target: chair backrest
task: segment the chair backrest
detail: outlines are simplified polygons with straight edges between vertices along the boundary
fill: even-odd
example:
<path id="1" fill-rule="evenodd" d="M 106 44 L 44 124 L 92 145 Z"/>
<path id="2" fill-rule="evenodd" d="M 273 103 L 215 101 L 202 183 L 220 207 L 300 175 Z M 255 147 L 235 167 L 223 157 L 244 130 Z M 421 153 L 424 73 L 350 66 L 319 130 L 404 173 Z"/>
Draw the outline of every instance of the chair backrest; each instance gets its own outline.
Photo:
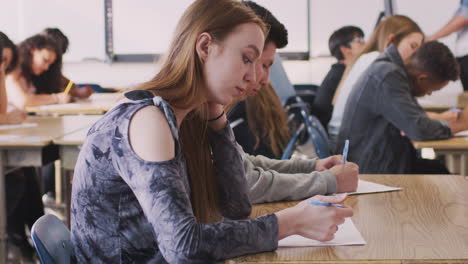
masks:
<path id="1" fill-rule="evenodd" d="M 296 92 L 288 77 L 286 72 L 283 67 L 282 60 L 278 54 L 276 54 L 274 62 L 270 69 L 270 81 L 272 85 L 280 99 L 283 105 L 285 105 L 291 97 L 297 96 Z"/>
<path id="2" fill-rule="evenodd" d="M 71 244 L 70 233 L 68 229 L 60 219 L 53 215 L 48 214 L 41 217 L 34 223 L 31 232 L 31 237 L 42 264 L 66 264 L 71 262 L 71 253 L 72 249 Z"/>
<path id="3" fill-rule="evenodd" d="M 289 113 L 290 110 L 297 109 L 296 113 L 299 113 L 302 117 L 302 121 L 305 127 L 298 132 L 296 131 L 287 146 L 282 156 L 282 159 L 286 159 L 290 158 L 295 147 L 298 143 L 300 137 L 300 133 L 305 129 L 312 143 L 319 158 L 324 158 L 329 156 L 328 137 L 326 131 L 316 117 L 311 115 L 307 106 L 299 96 L 298 96 L 294 87 L 291 83 L 283 66 L 282 61 L 278 54 L 277 54 L 274 62 L 270 70 L 270 80 L 272 85 L 280 98 L 281 101 Z"/>
<path id="4" fill-rule="evenodd" d="M 330 156 L 329 146 L 328 139 L 328 135 L 325 129 L 321 123 L 318 119 L 318 118 L 312 115 L 309 115 L 310 127 L 309 135 L 310 135 L 313 145 L 314 145 L 317 156 L 322 159 L 327 157 Z"/>

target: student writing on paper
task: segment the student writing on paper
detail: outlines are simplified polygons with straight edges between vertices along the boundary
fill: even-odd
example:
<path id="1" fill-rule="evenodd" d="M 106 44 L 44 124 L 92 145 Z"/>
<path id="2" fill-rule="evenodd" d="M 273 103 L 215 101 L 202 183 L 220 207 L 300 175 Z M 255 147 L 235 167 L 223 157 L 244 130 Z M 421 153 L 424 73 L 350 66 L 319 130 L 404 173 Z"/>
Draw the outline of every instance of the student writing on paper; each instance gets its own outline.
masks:
<path id="1" fill-rule="evenodd" d="M 288 42 L 286 28 L 275 17 L 272 13 L 263 7 L 251 1 L 244 1 L 270 28 L 269 33 L 265 41 L 264 49 L 257 64 L 255 81 L 250 83 L 245 94 L 239 99 L 245 99 L 245 105 L 242 101 L 235 106 L 233 112 L 228 114 L 231 121 L 241 118 L 246 119 L 249 125 L 242 128 L 240 133 L 236 134 L 236 139 L 240 144 L 239 151 L 244 158 L 244 165 L 249 191 L 249 198 L 254 203 L 259 203 L 289 200 L 298 200 L 320 194 L 329 194 L 339 192 L 352 192 L 356 190 L 359 170 L 356 164 L 349 162 L 341 166 L 341 156 L 333 156 L 322 160 L 316 159 L 304 159 L 295 158 L 288 160 L 281 160 L 271 159 L 263 155 L 252 155 L 243 149 L 252 150 L 249 146 L 258 139 L 258 143 L 265 152 L 260 154 L 265 154 L 273 152 L 275 158 L 284 147 L 283 143 L 289 138 L 286 115 L 277 95 L 271 86 L 269 78 L 269 70 L 275 59 L 276 50 L 285 46 Z M 259 129 L 250 129 L 254 124 Z M 187 135 L 188 139 L 192 135 Z"/>
<path id="2" fill-rule="evenodd" d="M 55 60 L 49 67 L 47 71 L 40 75 L 32 77 L 32 82 L 37 89 L 37 94 L 48 94 L 64 92 L 70 80 L 63 75 L 62 70 L 62 60 Z M 68 49 L 69 44 L 69 40 L 61 30 L 57 28 L 47 28 L 38 34 L 48 37 L 53 40 L 57 45 L 62 55 L 66 53 Z M 78 86 L 74 84 L 69 92 L 73 98 L 88 98 L 93 92 L 92 88 L 88 86 L 79 88 Z M 58 75 L 61 78 L 57 78 Z"/>
<path id="3" fill-rule="evenodd" d="M 349 95 L 355 84 L 364 72 L 369 66 L 388 46 L 392 44 L 398 47 L 408 36 L 414 33 L 422 33 L 420 27 L 411 19 L 405 16 L 395 15 L 387 18 L 380 23 L 366 44 L 362 52 L 351 65 L 348 66 L 340 83 L 334 99 L 334 105 L 332 117 L 328 127 L 331 148 L 335 149 L 337 141 L 337 137 L 340 130 L 341 124 L 343 119 L 344 111 Z M 447 111 L 442 113 L 437 113 L 427 112 L 428 116 L 433 119 L 455 120 L 458 115 L 452 111 Z M 422 43 L 414 43 L 412 45 L 418 46 Z M 406 59 L 404 54 L 402 59 Z"/>
<path id="4" fill-rule="evenodd" d="M 61 62 L 62 54 L 56 43 L 50 38 L 40 35 L 35 35 L 21 42 L 18 47 L 19 55 L 19 66 L 9 74 L 7 76 L 7 84 L 8 100 L 18 108 L 23 108 L 29 106 L 33 106 L 68 103 L 71 98 L 69 94 L 62 93 L 42 94 L 37 94 L 37 89 L 32 82 L 34 76 L 38 76 L 45 73 L 53 63 L 57 60 Z M 50 78 L 55 78 L 61 82 L 61 72 L 55 71 L 53 76 L 49 74 Z"/>
<path id="5" fill-rule="evenodd" d="M 192 3 L 181 17 L 161 70 L 154 78 L 126 95 L 129 100 L 113 108 L 91 128 L 77 161 L 73 183 L 71 237 L 75 259 L 80 262 L 118 263 L 122 262 L 145 263 L 208 263 L 245 254 L 274 250 L 281 238 L 295 233 L 307 237 L 322 240 L 331 239 L 339 224 L 352 215 L 351 208 L 312 206 L 305 201 L 296 206 L 276 213 L 253 219 L 244 219 L 252 213 L 241 157 L 222 106 L 231 103 L 234 97 L 244 93 L 249 83 L 255 80 L 255 65 L 262 51 L 267 30 L 262 21 L 244 3 L 233 0 L 197 0 Z M 316 197 L 324 202 L 341 203 L 346 196 Z M 181 131 L 189 128 L 193 136 L 191 141 L 180 141 Z M 210 134 L 209 141 L 203 141 L 206 132 Z M 204 126 L 197 128 L 198 121 L 204 120 Z"/>
<path id="6" fill-rule="evenodd" d="M 359 28 L 354 26 L 345 26 L 333 32 L 329 39 L 328 43 L 330 52 L 337 60 L 332 66 L 318 89 L 316 96 L 311 107 L 311 113 L 318 117 L 320 121 L 325 128 L 327 127 L 332 115 L 333 109 L 332 99 L 344 73 L 346 67 L 351 67 L 354 62 L 363 49 L 365 44 L 363 31 Z"/>
<path id="7" fill-rule="evenodd" d="M 404 49 L 400 46 L 391 45 L 364 73 L 354 86 L 344 112 L 343 123 L 340 130 L 338 147 L 342 147 L 342 143 L 346 138 L 350 139 L 349 159 L 357 163 L 363 173 L 406 174 L 449 174 L 448 170 L 436 160 L 428 160 L 420 158 L 412 144 L 412 140 L 418 141 L 444 139 L 459 131 L 468 129 L 468 111 L 464 111 L 458 120 L 451 121 L 430 119 L 415 99 L 420 96 L 429 95 L 445 86 L 449 80 L 457 80 L 459 72 L 459 66 L 450 50 L 443 44 L 436 42 L 427 42 L 415 51 L 412 45 L 413 41 L 422 42 L 423 35 L 419 33 L 411 35 L 408 41 L 403 40 Z"/>

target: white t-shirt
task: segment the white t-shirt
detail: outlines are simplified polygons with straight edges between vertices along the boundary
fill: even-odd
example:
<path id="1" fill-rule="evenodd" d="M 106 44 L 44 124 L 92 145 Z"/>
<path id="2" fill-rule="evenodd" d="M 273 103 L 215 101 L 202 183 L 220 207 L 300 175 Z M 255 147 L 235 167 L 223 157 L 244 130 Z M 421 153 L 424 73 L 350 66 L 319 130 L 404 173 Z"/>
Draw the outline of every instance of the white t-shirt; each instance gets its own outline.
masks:
<path id="1" fill-rule="evenodd" d="M 331 146 L 333 146 L 339 133 L 345 109 L 346 103 L 354 85 L 362 74 L 368 67 L 380 54 L 377 50 L 363 55 L 356 61 L 348 75 L 344 81 L 341 87 L 337 96 L 336 104 L 334 105 L 332 117 L 330 122 L 328 126 L 328 131 L 330 136 L 330 140 Z"/>

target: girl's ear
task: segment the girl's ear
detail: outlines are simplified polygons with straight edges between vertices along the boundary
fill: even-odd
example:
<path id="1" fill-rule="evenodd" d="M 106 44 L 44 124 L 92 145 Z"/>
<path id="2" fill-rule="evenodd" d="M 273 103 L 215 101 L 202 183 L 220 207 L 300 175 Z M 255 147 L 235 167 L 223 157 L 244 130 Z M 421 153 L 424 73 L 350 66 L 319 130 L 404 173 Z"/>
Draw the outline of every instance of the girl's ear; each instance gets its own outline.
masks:
<path id="1" fill-rule="evenodd" d="M 210 45 L 212 44 L 212 38 L 210 34 L 206 32 L 202 32 L 198 37 L 196 43 L 196 51 L 199 57 L 202 61 L 205 61 L 208 56 L 209 52 Z"/>

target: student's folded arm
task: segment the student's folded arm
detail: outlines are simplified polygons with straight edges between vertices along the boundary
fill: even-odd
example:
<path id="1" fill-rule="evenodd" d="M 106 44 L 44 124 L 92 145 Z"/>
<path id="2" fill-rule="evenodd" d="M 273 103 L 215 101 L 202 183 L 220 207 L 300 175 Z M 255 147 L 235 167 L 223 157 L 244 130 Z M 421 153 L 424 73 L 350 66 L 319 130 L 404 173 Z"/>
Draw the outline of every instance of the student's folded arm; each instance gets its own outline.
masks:
<path id="1" fill-rule="evenodd" d="M 151 225 L 160 250 L 165 260 L 169 263 L 208 263 L 223 259 L 251 253 L 274 250 L 277 246 L 278 236 L 278 226 L 277 217 L 273 214 L 251 220 L 227 221 L 206 224 L 198 223 L 193 213 L 189 192 L 184 180 L 185 175 L 179 175 L 181 164 L 174 159 L 178 154 L 174 152 L 173 147 L 175 143 L 167 124 L 164 127 L 165 118 L 161 116 L 155 118 L 164 119 L 152 126 L 148 119 L 141 119 L 139 126 L 136 113 L 131 122 L 130 129 L 130 142 L 127 137 L 122 137 L 117 130 L 114 135 L 111 150 L 112 159 L 114 166 L 123 179 L 133 191 L 147 219 Z M 146 128 L 144 133 L 152 134 L 152 138 L 137 139 L 138 135 L 131 136 L 132 131 L 138 131 L 138 126 Z M 148 152 L 142 151 L 142 156 L 158 158 L 148 161 L 139 155 L 141 149 L 148 148 Z M 137 129 L 131 129 L 135 124 Z"/>
<path id="2" fill-rule="evenodd" d="M 388 74 L 382 81 L 379 103 L 375 104 L 376 110 L 411 139 L 419 141 L 429 140 L 444 139 L 451 136 L 451 130 L 446 121 L 440 120 L 434 120 L 430 119 L 414 97 L 411 94 L 409 83 L 407 78 L 401 74 Z"/>
<path id="3" fill-rule="evenodd" d="M 315 167 L 317 159 L 308 159 L 292 158 L 288 160 L 281 160 L 273 159 L 260 155 L 256 155 L 256 156 L 245 153 L 242 149 L 243 156 L 247 159 L 249 159 L 251 163 L 255 166 L 260 167 L 265 170 L 274 170 L 281 173 L 309 173 L 315 170 Z M 238 147 L 242 150 L 241 146 Z"/>
<path id="4" fill-rule="evenodd" d="M 221 213 L 224 216 L 231 219 L 240 219 L 247 218 L 251 212 L 251 204 L 248 195 L 248 190 L 243 163 L 243 158 L 237 147 L 233 132 L 229 124 L 225 125 L 224 129 L 217 131 L 210 129 L 208 131 L 208 136 L 212 152 L 212 157 L 215 167 Z"/>
<path id="5" fill-rule="evenodd" d="M 304 199 L 315 195 L 335 193 L 337 189 L 336 177 L 328 170 L 319 172 L 299 173 L 281 173 L 277 171 L 265 169 L 254 165 L 250 159 L 245 159 L 244 164 L 249 190 L 249 196 L 253 204 L 279 201 Z"/>

